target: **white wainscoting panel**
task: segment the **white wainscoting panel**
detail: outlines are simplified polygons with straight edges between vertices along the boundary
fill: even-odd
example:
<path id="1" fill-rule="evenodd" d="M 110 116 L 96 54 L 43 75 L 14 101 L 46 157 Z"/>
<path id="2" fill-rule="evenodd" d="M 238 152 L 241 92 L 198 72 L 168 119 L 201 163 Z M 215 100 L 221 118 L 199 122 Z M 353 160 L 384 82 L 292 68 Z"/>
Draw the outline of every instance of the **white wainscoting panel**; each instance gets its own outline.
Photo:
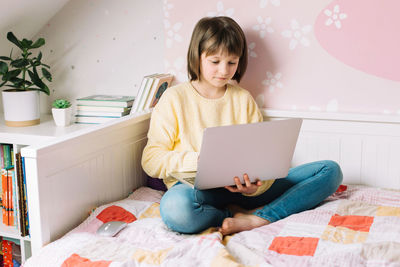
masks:
<path id="1" fill-rule="evenodd" d="M 344 183 L 351 184 L 361 184 L 387 188 L 400 189 L 400 124 L 398 117 L 391 121 L 388 116 L 384 116 L 382 122 L 378 121 L 379 116 L 372 116 L 370 121 L 367 116 L 357 116 L 356 121 L 354 117 L 339 114 L 335 117 L 330 113 L 328 118 L 325 113 L 306 113 L 286 112 L 263 110 L 266 119 L 280 119 L 296 117 L 301 117 L 304 119 L 293 160 L 293 166 L 313 161 L 329 159 L 338 162 L 342 169 L 344 177 Z"/>
<path id="2" fill-rule="evenodd" d="M 64 235 L 66 231 L 72 229 L 88 217 L 90 211 L 100 205 L 125 198 L 136 188 L 146 184 L 145 176 L 140 164 L 142 151 L 147 141 L 147 136 L 150 114 L 128 116 L 109 123 L 88 129 L 45 144 L 23 148 L 21 153 L 25 158 L 27 177 L 28 207 L 30 211 L 35 211 L 29 213 L 32 248 L 33 255 L 42 246 Z"/>

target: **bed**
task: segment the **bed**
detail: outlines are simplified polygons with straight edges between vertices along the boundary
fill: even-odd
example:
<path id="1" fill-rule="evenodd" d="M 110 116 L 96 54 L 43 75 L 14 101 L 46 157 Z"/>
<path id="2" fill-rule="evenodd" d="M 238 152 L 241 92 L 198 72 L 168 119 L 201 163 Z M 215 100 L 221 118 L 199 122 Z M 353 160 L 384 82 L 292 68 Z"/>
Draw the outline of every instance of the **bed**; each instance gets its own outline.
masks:
<path id="1" fill-rule="evenodd" d="M 158 208 L 163 192 L 146 186 L 146 177 L 140 167 L 140 155 L 146 140 L 150 113 L 137 114 L 79 132 L 52 142 L 24 148 L 22 152 L 29 170 L 28 185 L 29 209 L 37 211 L 30 218 L 33 255 L 23 266 L 330 266 L 400 266 L 400 168 L 397 162 L 400 158 L 400 126 L 389 118 L 377 120 L 365 117 L 346 117 L 322 118 L 319 114 L 270 111 L 264 113 L 267 119 L 298 117 L 305 118 L 293 161 L 294 165 L 318 159 L 333 159 L 341 164 L 344 175 L 344 184 L 331 196 L 315 209 L 303 212 L 266 226 L 224 237 L 214 227 L 196 235 L 181 235 L 168 230 L 161 221 Z M 95 234 L 95 230 L 104 222 L 115 219 L 126 220 L 128 226 L 115 237 L 102 237 Z"/>
<path id="2" fill-rule="evenodd" d="M 33 257 L 28 260 L 25 266 L 177 266 L 389 266 L 400 266 L 400 191 L 387 190 L 363 186 L 341 185 L 337 192 L 331 196 L 319 206 L 312 210 L 293 215 L 270 225 L 224 237 L 214 227 L 196 235 L 186 235 L 178 234 L 167 229 L 160 218 L 159 203 L 163 192 L 146 187 L 140 187 L 125 199 L 97 207 L 84 222 L 60 239 L 44 247 Z M 103 237 L 96 234 L 96 229 L 103 223 L 115 219 L 126 221 L 129 225 L 114 237 Z"/>

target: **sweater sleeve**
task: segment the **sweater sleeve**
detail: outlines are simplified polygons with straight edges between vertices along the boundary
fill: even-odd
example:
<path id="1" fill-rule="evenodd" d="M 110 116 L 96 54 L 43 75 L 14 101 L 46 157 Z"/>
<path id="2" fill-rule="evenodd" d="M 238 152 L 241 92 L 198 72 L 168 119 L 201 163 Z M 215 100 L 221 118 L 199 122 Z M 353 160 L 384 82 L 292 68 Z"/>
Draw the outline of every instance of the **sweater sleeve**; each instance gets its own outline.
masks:
<path id="1" fill-rule="evenodd" d="M 157 178 L 167 178 L 170 172 L 178 171 L 182 172 L 189 171 L 196 171 L 197 169 L 198 152 L 190 151 L 178 151 L 174 150 L 175 142 L 177 138 L 179 131 L 178 121 L 176 113 L 173 103 L 172 96 L 168 94 L 164 94 L 152 112 L 148 134 L 148 141 L 143 151 L 142 158 L 142 166 L 144 170 L 149 176 Z"/>
<path id="2" fill-rule="evenodd" d="M 248 118 L 248 122 L 251 123 L 262 122 L 263 120 L 263 116 L 258 106 L 253 97 L 252 97 L 249 92 L 248 97 L 247 112 Z"/>

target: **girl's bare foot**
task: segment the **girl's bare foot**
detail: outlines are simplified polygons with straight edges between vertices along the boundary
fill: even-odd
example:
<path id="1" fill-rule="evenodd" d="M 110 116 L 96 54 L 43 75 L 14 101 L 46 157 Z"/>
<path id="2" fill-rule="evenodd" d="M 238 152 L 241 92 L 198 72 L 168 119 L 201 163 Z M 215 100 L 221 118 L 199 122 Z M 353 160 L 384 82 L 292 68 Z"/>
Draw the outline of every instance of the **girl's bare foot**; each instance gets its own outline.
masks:
<path id="1" fill-rule="evenodd" d="M 224 220 L 221 227 L 219 231 L 224 235 L 227 235 L 247 230 L 250 230 L 270 223 L 269 221 L 255 215 L 251 214 L 236 213 L 233 218 L 228 218 L 224 219 Z"/>

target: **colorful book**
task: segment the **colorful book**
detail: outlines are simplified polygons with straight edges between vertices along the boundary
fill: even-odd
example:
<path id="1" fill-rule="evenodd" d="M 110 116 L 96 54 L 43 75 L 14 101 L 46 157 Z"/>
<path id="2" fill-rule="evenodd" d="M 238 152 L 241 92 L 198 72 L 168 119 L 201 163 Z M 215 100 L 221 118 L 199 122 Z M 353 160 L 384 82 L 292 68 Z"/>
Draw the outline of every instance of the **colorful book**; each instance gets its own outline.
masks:
<path id="1" fill-rule="evenodd" d="M 8 208 L 9 204 L 8 203 L 8 187 L 7 170 L 5 169 L 1 169 L 1 173 L 2 191 L 2 200 L 3 204 L 2 209 L 2 220 L 4 225 L 9 225 L 8 220 L 9 222 L 9 217 Z"/>
<path id="2" fill-rule="evenodd" d="M 12 163 L 12 158 L 11 147 L 13 147 L 9 144 L 4 144 L 2 145 L 4 156 L 4 168 L 9 169 L 7 168 L 12 168 L 13 164 Z"/>
<path id="3" fill-rule="evenodd" d="M 93 95 L 89 96 L 77 99 L 77 105 L 99 106 L 105 106 L 124 107 L 131 107 L 134 101 L 135 97 L 133 96 L 110 95 L 109 95 Z"/>
<path id="4" fill-rule="evenodd" d="M 16 194 L 15 173 L 14 169 L 12 169 L 7 171 L 7 175 L 9 180 L 9 184 L 10 202 L 10 211 L 9 209 L 10 215 L 10 219 L 9 220 L 10 226 L 17 226 L 16 222 L 17 220 L 16 212 L 17 208 L 16 202 L 17 204 Z"/>
<path id="5" fill-rule="evenodd" d="M 25 158 L 23 157 L 21 157 L 22 161 L 23 179 L 23 189 L 24 199 L 23 201 L 25 202 L 24 206 L 25 208 L 24 213 L 25 211 L 25 216 L 26 224 L 24 225 L 26 230 L 26 234 L 29 235 L 29 217 L 28 200 L 27 194 L 26 177 L 25 162 Z"/>
<path id="6" fill-rule="evenodd" d="M 13 191 L 12 174 L 12 170 L 7 170 L 7 179 L 8 179 L 7 183 L 8 189 L 7 188 L 8 200 L 8 224 L 9 226 L 13 226 L 14 224 L 14 208 Z"/>
<path id="7" fill-rule="evenodd" d="M 144 104 L 144 109 L 146 109 L 153 108 L 157 103 L 161 96 L 164 92 L 170 85 L 173 79 L 173 75 L 171 74 L 162 74 L 164 75 L 157 76 L 154 81 L 147 100 L 145 106 Z"/>
<path id="8" fill-rule="evenodd" d="M 0 144 L 0 168 L 4 168 L 5 164 L 4 166 L 4 155 L 3 144 Z"/>
<path id="9" fill-rule="evenodd" d="M 12 242 L 5 239 L 3 239 L 2 242 L 3 261 L 3 266 L 6 267 L 11 267 L 13 266 L 12 255 Z"/>
<path id="10" fill-rule="evenodd" d="M 82 123 L 95 124 L 104 123 L 113 120 L 118 119 L 115 117 L 103 117 L 85 116 L 76 116 L 76 123 Z"/>

